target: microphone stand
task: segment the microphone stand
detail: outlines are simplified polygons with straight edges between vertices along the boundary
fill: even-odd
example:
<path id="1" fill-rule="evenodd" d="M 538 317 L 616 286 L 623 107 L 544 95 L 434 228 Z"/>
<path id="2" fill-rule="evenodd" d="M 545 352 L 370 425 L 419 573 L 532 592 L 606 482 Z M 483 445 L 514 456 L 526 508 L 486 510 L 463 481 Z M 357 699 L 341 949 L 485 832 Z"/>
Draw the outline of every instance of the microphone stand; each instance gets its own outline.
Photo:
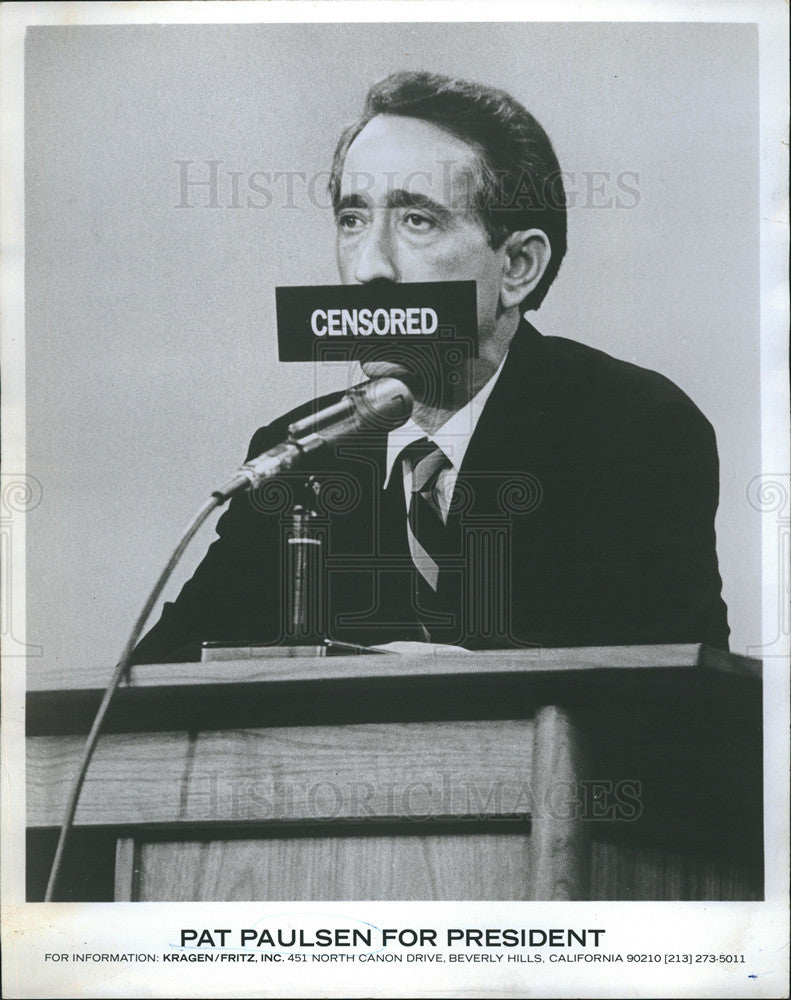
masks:
<path id="1" fill-rule="evenodd" d="M 325 637 L 322 609 L 324 568 L 322 537 L 315 524 L 319 514 L 315 508 L 315 501 L 320 489 L 320 483 L 312 476 L 303 486 L 304 500 L 296 504 L 291 511 L 286 541 L 286 581 L 287 612 L 284 632 L 287 644 L 298 646 L 323 646 Z"/>
<path id="2" fill-rule="evenodd" d="M 317 500 L 321 487 L 317 479 L 312 476 L 303 483 L 285 523 L 281 616 L 283 642 L 274 645 L 249 642 L 237 646 L 219 642 L 203 642 L 201 652 L 201 662 L 230 660 L 242 658 L 301 657 L 321 657 L 329 655 L 370 654 L 385 654 L 390 651 L 332 639 L 328 635 L 327 589 L 325 583 L 324 547 L 326 524 L 317 511 Z"/>
<path id="3" fill-rule="evenodd" d="M 322 614 L 324 570 L 321 533 L 317 531 L 315 504 L 320 485 L 311 477 L 303 486 L 303 494 L 292 510 L 287 531 L 285 560 L 286 572 L 286 607 L 282 622 L 283 646 L 249 644 L 230 646 L 215 642 L 202 643 L 201 660 L 226 660 L 251 656 L 321 656 L 331 652 L 378 652 L 363 646 L 330 640 Z M 220 504 L 242 490 L 254 488 L 274 476 L 294 470 L 312 453 L 338 440 L 371 428 L 394 428 L 404 423 L 412 412 L 414 400 L 408 387 L 399 377 L 383 377 L 350 388 L 339 401 L 290 425 L 286 440 L 245 463 L 213 496 Z"/>

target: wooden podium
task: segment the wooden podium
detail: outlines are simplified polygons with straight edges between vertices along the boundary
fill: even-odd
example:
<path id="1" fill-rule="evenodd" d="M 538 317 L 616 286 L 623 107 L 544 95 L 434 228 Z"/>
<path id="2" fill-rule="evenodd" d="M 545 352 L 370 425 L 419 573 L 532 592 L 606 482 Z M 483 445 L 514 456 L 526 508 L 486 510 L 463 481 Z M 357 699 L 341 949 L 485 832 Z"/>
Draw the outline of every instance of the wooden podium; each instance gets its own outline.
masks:
<path id="1" fill-rule="evenodd" d="M 176 900 L 491 899 L 754 899 L 763 897 L 762 772 L 762 700 L 759 662 L 694 645 L 403 655 L 295 658 L 136 666 L 114 700 L 83 790 L 58 899 Z M 41 899 L 64 805 L 101 689 L 87 682 L 66 689 L 47 684 L 29 692 L 27 707 L 28 899 Z"/>

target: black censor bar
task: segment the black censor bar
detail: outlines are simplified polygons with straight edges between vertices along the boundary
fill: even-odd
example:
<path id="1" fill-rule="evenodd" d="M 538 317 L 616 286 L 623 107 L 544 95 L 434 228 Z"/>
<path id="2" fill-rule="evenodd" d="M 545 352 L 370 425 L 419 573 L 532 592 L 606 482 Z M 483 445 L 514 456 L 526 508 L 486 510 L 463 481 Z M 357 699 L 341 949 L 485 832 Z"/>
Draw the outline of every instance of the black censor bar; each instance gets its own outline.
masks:
<path id="1" fill-rule="evenodd" d="M 280 362 L 362 360 L 390 354 L 396 344 L 398 355 L 452 347 L 468 358 L 477 357 L 478 344 L 476 283 L 472 281 L 308 286 L 276 288 L 276 303 L 279 355 Z"/>

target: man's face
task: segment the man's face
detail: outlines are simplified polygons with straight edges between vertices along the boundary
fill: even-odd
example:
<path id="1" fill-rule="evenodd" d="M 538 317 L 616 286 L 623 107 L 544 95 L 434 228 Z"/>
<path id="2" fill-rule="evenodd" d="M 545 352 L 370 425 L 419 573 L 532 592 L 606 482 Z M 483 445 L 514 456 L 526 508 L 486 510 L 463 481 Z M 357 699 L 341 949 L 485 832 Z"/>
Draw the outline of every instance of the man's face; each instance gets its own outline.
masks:
<path id="1" fill-rule="evenodd" d="M 479 340 L 482 346 L 493 331 L 498 311 L 501 281 L 506 260 L 505 250 L 494 251 L 489 244 L 486 231 L 474 211 L 472 196 L 477 169 L 477 153 L 470 145 L 430 123 L 408 117 L 378 116 L 366 125 L 350 146 L 342 170 L 339 202 L 336 214 L 338 267 L 342 281 L 347 284 L 377 281 L 412 282 L 475 280 L 477 284 Z M 368 375 L 384 373 L 371 370 Z"/>

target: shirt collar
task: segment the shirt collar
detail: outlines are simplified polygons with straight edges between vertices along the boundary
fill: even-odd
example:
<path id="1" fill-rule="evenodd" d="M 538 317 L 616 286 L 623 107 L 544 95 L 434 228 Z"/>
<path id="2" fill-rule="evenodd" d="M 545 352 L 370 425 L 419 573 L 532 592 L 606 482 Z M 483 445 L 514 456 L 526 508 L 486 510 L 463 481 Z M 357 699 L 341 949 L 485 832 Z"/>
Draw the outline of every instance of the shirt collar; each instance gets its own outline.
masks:
<path id="1" fill-rule="evenodd" d="M 392 470 L 399 455 L 409 444 L 426 437 L 441 449 L 458 475 L 466 452 L 485 405 L 502 371 L 507 356 L 507 352 L 495 372 L 474 397 L 455 413 L 441 426 L 429 435 L 410 418 L 406 423 L 388 434 L 384 488 L 387 488 Z"/>

